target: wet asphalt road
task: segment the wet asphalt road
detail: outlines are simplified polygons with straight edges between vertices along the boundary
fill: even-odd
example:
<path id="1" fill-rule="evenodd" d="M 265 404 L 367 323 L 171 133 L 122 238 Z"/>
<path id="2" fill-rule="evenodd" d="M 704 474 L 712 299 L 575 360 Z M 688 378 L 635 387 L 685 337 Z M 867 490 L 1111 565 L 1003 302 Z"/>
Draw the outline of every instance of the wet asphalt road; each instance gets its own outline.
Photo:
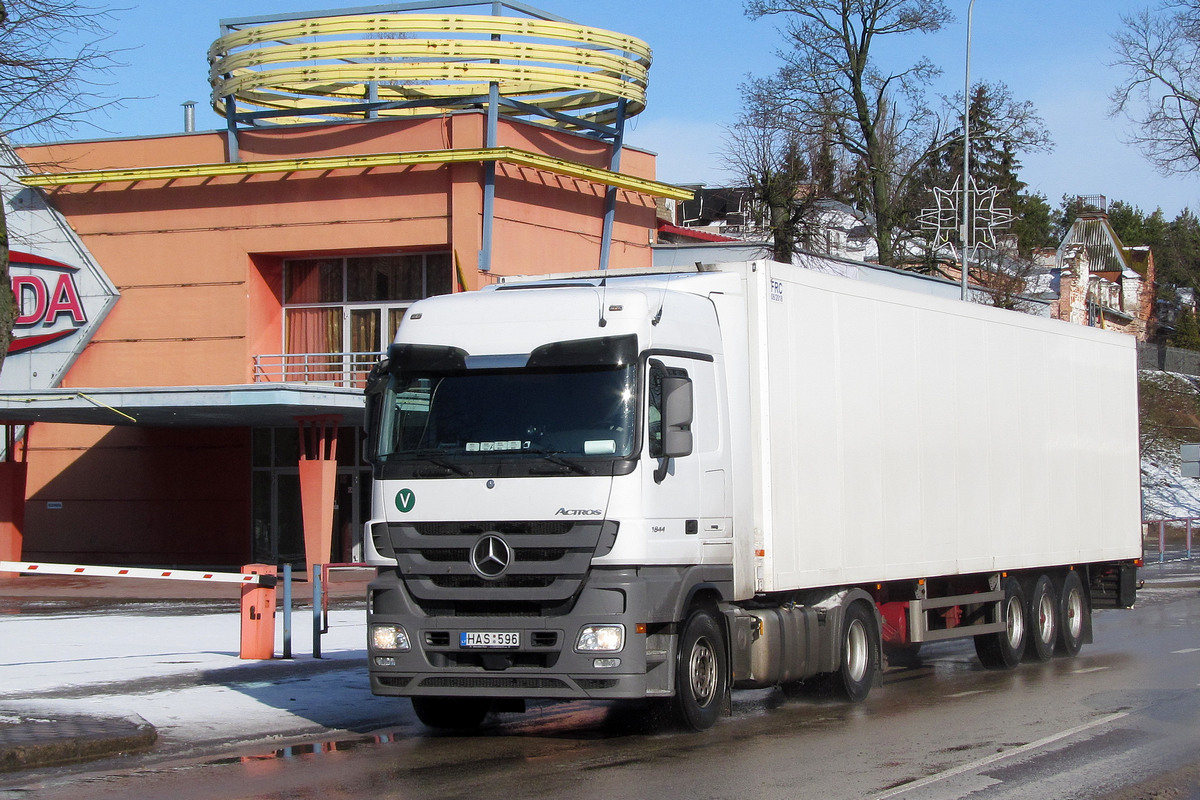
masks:
<path id="1" fill-rule="evenodd" d="M 889 669 L 882 685 L 860 706 L 773 690 L 734 693 L 734 714 L 704 734 L 664 732 L 644 723 L 638 707 L 585 703 L 536 705 L 528 714 L 500 714 L 473 736 L 435 735 L 416 722 L 406 701 L 397 701 L 397 727 L 370 736 L 293 748 L 139 766 L 134 761 L 83 768 L 37 786 L 29 796 L 52 799 L 349 798 L 656 798 L 663 800 L 714 798 L 963 798 L 1043 798 L 1152 797 L 1129 788 L 1176 773 L 1187 784 L 1200 751 L 1200 588 L 1191 583 L 1143 592 L 1135 610 L 1097 612 L 1094 644 L 1085 647 L 1078 658 L 1023 665 L 1013 672 L 987 672 L 979 666 L 969 641 L 928 645 L 915 666 Z M 1200 800 L 1200 787 L 1180 784 L 1171 797 Z"/>

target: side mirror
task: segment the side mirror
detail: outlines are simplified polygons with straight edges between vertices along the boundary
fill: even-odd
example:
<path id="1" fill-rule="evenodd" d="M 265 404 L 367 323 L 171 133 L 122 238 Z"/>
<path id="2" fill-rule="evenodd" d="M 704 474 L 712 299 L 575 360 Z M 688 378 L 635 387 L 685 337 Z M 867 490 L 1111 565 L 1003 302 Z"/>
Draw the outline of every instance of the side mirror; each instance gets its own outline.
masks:
<path id="1" fill-rule="evenodd" d="M 693 386 L 691 378 L 667 376 L 662 379 L 662 392 L 663 414 L 662 420 L 663 458 L 677 458 L 689 455 L 693 452 L 693 436 L 691 430 L 693 415 Z"/>
<path id="2" fill-rule="evenodd" d="M 375 450 L 381 422 L 381 415 L 384 391 L 387 386 L 389 360 L 385 358 L 372 368 L 367 377 L 364 392 L 365 401 L 364 418 L 364 426 L 366 434 L 363 439 L 362 456 L 364 462 L 374 463 L 373 454 Z"/>

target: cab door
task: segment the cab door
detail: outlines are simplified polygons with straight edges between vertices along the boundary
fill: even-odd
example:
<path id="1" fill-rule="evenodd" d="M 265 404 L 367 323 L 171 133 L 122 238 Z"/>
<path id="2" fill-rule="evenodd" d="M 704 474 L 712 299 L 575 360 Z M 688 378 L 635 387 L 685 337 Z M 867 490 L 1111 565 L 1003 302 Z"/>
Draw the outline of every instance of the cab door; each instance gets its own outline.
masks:
<path id="1" fill-rule="evenodd" d="M 654 563 L 692 564 L 703 563 L 732 563 L 731 534 L 728 507 L 729 488 L 721 445 L 721 423 L 717 410 L 716 373 L 712 359 L 671 354 L 653 354 L 646 362 L 646 439 L 642 452 L 643 498 L 649 533 L 650 557 Z M 665 458 L 663 444 L 663 381 L 667 378 L 687 378 L 691 382 L 692 402 L 692 451 L 686 456 Z"/>

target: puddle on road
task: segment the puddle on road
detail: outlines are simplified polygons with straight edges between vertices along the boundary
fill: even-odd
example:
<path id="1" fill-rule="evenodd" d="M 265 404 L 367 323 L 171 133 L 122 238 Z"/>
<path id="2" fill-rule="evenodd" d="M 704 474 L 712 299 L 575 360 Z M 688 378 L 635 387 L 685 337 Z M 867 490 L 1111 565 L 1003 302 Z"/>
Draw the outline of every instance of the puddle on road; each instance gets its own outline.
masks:
<path id="1" fill-rule="evenodd" d="M 403 734 L 395 733 L 358 737 L 353 739 L 333 740 L 305 743 L 285 747 L 266 753 L 221 758 L 205 762 L 206 765 L 246 765 L 265 761 L 284 760 L 309 756 L 319 756 L 331 753 L 352 751 L 356 749 L 395 742 L 403 738 Z"/>

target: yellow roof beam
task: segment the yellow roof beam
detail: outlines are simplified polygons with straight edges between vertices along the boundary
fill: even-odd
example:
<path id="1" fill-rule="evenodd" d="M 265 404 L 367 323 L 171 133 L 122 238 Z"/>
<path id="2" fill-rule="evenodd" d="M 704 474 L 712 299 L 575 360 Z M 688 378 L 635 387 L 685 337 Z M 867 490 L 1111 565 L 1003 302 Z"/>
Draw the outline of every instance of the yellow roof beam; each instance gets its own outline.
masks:
<path id="1" fill-rule="evenodd" d="M 493 161 L 506 163 L 651 196 L 682 200 L 692 199 L 694 192 L 676 186 L 509 147 L 498 147 L 319 157 L 230 163 L 217 163 L 38 174 L 22 176 L 20 181 L 27 186 L 49 187 L 228 176 L 243 176 L 343 169 L 363 169 Z"/>

